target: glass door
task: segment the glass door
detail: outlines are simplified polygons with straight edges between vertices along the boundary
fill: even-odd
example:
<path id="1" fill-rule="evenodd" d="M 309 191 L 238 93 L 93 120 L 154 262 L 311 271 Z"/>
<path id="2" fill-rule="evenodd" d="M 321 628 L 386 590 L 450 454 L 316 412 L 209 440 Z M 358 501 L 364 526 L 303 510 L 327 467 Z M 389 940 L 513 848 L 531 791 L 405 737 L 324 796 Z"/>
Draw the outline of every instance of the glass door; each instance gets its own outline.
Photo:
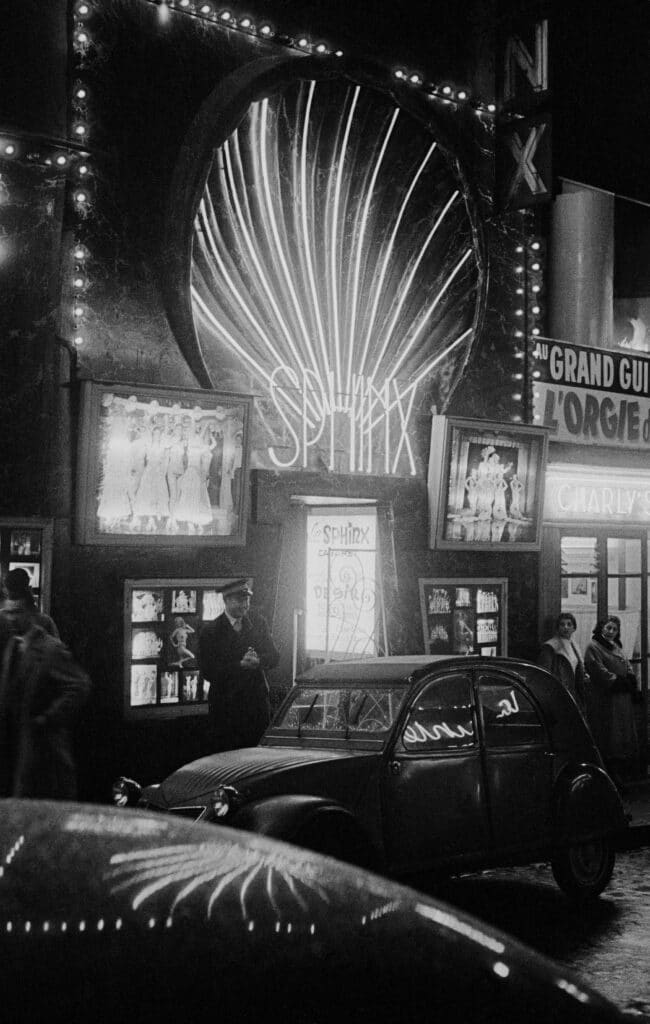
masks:
<path id="1" fill-rule="evenodd" d="M 593 530 L 583 533 L 563 533 L 561 537 L 561 612 L 572 612 L 578 625 L 573 639 L 583 652 L 590 639 L 597 621 L 613 613 L 621 619 L 621 638 L 624 652 L 633 665 L 638 681 L 645 686 L 647 680 L 648 636 L 647 610 L 650 581 L 648 574 L 648 554 L 650 543 L 644 530 L 623 536 L 612 536 L 606 532 Z"/>

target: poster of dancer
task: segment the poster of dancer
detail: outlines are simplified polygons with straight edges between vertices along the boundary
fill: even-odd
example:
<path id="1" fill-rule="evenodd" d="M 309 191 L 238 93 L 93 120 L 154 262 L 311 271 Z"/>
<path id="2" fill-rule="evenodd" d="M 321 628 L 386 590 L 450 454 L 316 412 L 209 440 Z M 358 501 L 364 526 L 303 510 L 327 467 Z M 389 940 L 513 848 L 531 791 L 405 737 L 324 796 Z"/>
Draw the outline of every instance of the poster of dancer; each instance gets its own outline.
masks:
<path id="1" fill-rule="evenodd" d="M 543 484 L 548 440 L 546 431 L 542 428 L 433 416 L 429 467 L 430 547 L 455 548 L 538 550 L 540 544 L 543 500 Z"/>
<path id="2" fill-rule="evenodd" d="M 241 544 L 245 541 L 250 416 L 253 398 L 209 392 L 124 385 L 109 386 L 86 380 L 82 386 L 82 404 L 78 466 L 77 532 L 80 543 L 159 544 L 180 543 Z"/>

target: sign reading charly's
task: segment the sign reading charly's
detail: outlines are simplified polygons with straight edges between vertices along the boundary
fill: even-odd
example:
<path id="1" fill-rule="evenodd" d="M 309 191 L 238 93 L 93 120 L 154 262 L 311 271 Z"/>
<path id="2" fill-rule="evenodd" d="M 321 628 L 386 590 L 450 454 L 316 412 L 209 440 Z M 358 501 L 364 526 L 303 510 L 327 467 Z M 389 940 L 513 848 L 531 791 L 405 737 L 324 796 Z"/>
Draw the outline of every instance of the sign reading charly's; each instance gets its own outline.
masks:
<path id="1" fill-rule="evenodd" d="M 650 357 L 631 350 L 610 351 L 573 345 L 562 342 L 538 341 L 534 349 L 535 371 L 534 403 L 535 421 L 550 429 L 551 439 L 576 443 L 643 448 L 650 447 Z"/>

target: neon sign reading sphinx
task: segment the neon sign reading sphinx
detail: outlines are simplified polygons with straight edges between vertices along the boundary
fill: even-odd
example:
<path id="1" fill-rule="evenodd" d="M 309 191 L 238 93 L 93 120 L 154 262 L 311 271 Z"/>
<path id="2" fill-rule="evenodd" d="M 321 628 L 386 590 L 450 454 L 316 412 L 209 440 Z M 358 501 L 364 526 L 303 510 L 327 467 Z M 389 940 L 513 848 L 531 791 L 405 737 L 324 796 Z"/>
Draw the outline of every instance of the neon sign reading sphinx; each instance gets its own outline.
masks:
<path id="1" fill-rule="evenodd" d="M 412 476 L 417 472 L 408 430 L 415 394 L 414 387 L 401 388 L 396 379 L 387 379 L 381 387 L 376 386 L 371 376 L 353 375 L 351 392 L 347 394 L 336 393 L 333 373 L 328 374 L 327 391 L 323 388 L 317 375 L 303 368 L 301 376 L 289 365 L 280 365 L 271 374 L 270 392 L 276 411 L 284 423 L 290 438 L 288 455 L 281 458 L 273 445 L 268 448 L 269 456 L 277 468 L 308 467 L 310 448 L 326 449 L 329 453 L 328 470 L 336 469 L 336 451 L 342 446 L 347 453 L 347 468 L 349 472 L 374 472 L 378 464 L 379 472 L 395 474 L 403 455 Z M 292 415 L 298 403 L 300 407 L 299 427 Z M 297 390 L 299 398 L 292 397 Z"/>

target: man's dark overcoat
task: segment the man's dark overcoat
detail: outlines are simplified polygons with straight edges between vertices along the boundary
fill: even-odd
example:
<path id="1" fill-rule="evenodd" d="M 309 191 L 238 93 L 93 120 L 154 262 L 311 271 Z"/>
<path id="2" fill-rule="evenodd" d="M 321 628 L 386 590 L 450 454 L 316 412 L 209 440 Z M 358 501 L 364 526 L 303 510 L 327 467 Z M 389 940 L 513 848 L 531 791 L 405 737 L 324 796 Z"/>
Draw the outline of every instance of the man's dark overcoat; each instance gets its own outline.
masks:
<path id="1" fill-rule="evenodd" d="M 199 664 L 202 674 L 210 683 L 208 698 L 210 716 L 212 724 L 212 740 L 216 751 L 257 745 L 270 720 L 269 690 L 265 672 L 278 664 L 279 656 L 265 620 L 261 616 L 244 615 L 241 632 L 237 633 L 224 613 L 204 626 L 199 637 Z M 252 647 L 260 659 L 260 667 L 253 669 L 244 668 L 239 664 L 247 650 Z"/>
<path id="2" fill-rule="evenodd" d="M 33 624 L 22 637 L 11 636 L 4 645 L 0 670 L 0 796 L 33 797 L 70 800 L 76 798 L 76 780 L 71 731 L 77 711 L 86 699 L 90 686 L 90 679 L 76 663 L 65 645 L 39 625 Z"/>

